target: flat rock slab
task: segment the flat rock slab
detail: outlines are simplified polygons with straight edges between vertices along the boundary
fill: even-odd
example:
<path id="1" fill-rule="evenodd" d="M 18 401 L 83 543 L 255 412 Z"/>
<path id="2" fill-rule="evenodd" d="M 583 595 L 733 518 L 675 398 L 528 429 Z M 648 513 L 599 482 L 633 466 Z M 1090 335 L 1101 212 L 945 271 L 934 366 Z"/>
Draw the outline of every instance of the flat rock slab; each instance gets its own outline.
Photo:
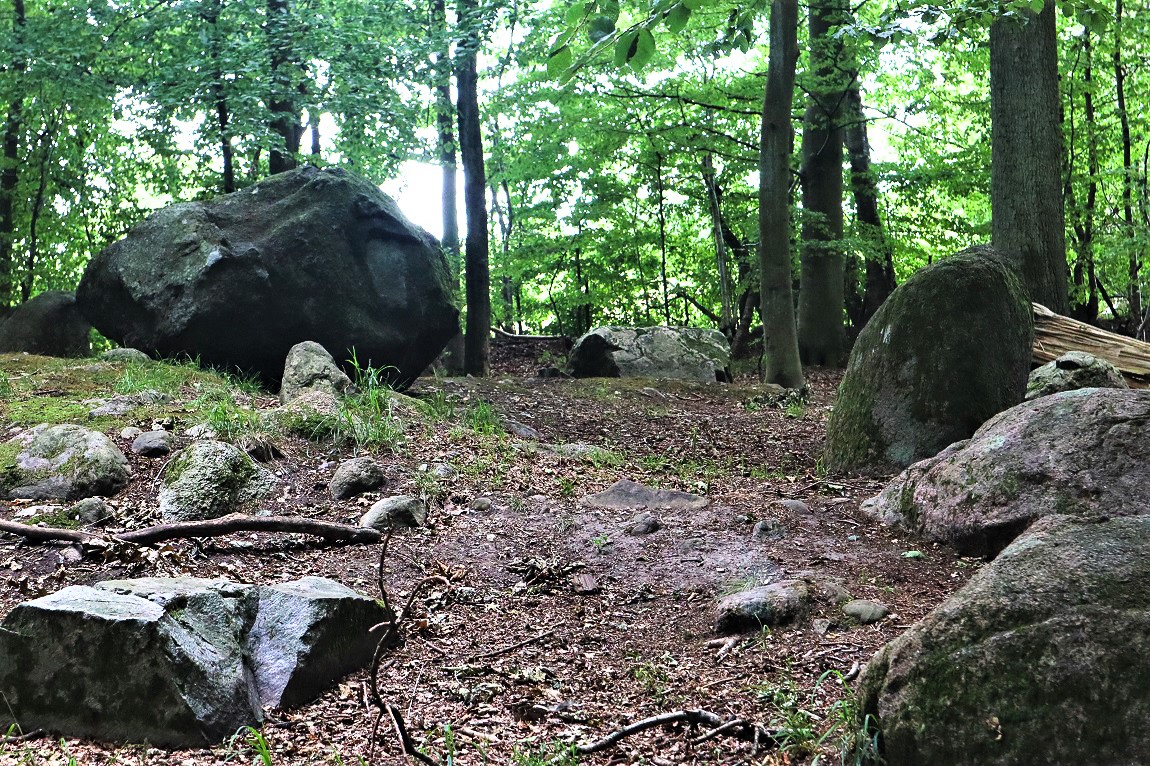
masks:
<path id="1" fill-rule="evenodd" d="M 606 490 L 585 497 L 579 502 L 586 507 L 605 510 L 622 511 L 651 511 L 658 510 L 681 511 L 700 511 L 709 506 L 710 500 L 706 497 L 678 491 L 652 488 L 627 479 L 618 481 Z"/>
<path id="2" fill-rule="evenodd" d="M 611 326 L 594 328 L 575 342 L 568 362 L 574 377 L 642 377 L 683 380 L 710 383 L 729 379 L 730 350 L 726 337 L 716 330 L 682 327 L 634 327 Z"/>
<path id="3" fill-rule="evenodd" d="M 144 578 L 68 587 L 55 594 L 18 605 L 0 625 L 0 688 L 11 713 L 0 714 L 5 726 L 16 722 L 26 731 L 39 727 L 67 735 L 156 744 L 167 747 L 196 747 L 220 742 L 244 725 L 259 725 L 264 708 L 301 704 L 319 695 L 345 674 L 364 666 L 370 660 L 376 639 L 367 629 L 387 619 L 386 611 L 375 602 L 329 579 L 309 577 L 275 586 L 255 586 L 198 578 Z"/>
<path id="4" fill-rule="evenodd" d="M 1091 521 L 1051 516 L 1038 522 L 970 580 L 967 585 L 909 631 L 879 650 L 860 678 L 858 698 L 863 713 L 878 717 L 887 765 L 946 764 L 956 766 L 1016 766 L 1022 764 L 1058 764 L 1066 766 L 1110 766 L 1145 763 L 1150 749 L 1150 694 L 1150 546 L 1150 516 Z"/>
<path id="5" fill-rule="evenodd" d="M 725 596 L 717 604 L 714 631 L 721 634 L 756 631 L 764 627 L 773 627 L 792 622 L 807 610 L 814 603 L 810 585 L 804 580 L 788 580 L 755 587 Z"/>

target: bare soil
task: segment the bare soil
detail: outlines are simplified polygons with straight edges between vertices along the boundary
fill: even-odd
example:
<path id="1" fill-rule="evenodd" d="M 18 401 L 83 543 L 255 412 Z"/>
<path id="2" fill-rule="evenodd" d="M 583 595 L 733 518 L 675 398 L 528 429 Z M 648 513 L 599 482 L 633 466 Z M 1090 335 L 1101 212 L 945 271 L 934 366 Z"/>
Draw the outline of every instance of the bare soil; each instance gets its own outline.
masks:
<path id="1" fill-rule="evenodd" d="M 408 428 L 404 446 L 374 453 L 392 478 L 382 492 L 334 502 L 326 487 L 337 463 L 352 451 L 290 438 L 278 442 L 286 458 L 270 464 L 282 483 L 270 511 L 353 523 L 379 496 L 422 493 L 433 505 L 428 526 L 394 535 L 380 574 L 380 546 L 326 546 L 300 536 L 246 534 L 200 542 L 179 541 L 130 562 L 84 557 L 62 546 L 32 546 L 7 538 L 0 542 L 0 610 L 63 586 L 126 576 L 189 575 L 271 584 L 305 575 L 328 576 L 372 595 L 383 581 L 393 602 L 403 603 L 414 584 L 430 574 L 447 578 L 419 594 L 404 645 L 386 659 L 384 692 L 402 713 L 414 739 L 437 764 L 534 763 L 565 743 L 592 741 L 632 722 L 664 711 L 698 708 L 796 733 L 793 746 L 755 752 L 751 744 L 721 737 L 691 746 L 692 732 L 672 728 L 647 730 L 580 764 L 807 764 L 819 753 L 837 763 L 834 704 L 850 698 L 851 679 L 877 648 L 923 616 L 967 579 L 978 564 L 880 527 L 858 513 L 859 504 L 882 488 L 883 479 L 825 475 L 819 460 L 839 372 L 810 369 L 810 400 L 788 407 L 770 404 L 754 382 L 709 385 L 534 377 L 535 370 L 563 352 L 542 342 L 496 345 L 495 374 L 486 380 L 421 378 L 409 394 L 453 406 L 454 417 Z M 892 613 L 874 626 L 851 627 L 826 604 L 792 626 L 745 635 L 721 658 L 712 639 L 713 604 L 721 594 L 794 576 L 837 581 L 855 596 L 887 603 Z M 271 712 L 262 731 L 274 764 L 354 764 L 370 757 L 373 716 L 363 671 L 343 680 L 310 706 Z M 0 764 L 177 764 L 260 763 L 245 735 L 208 749 L 177 751 L 50 737 L 0 746 Z M 645 536 L 626 533 L 632 514 L 586 509 L 579 500 L 622 479 L 706 495 L 712 503 L 701 513 L 660 513 L 661 529 Z M 134 480 L 116 499 L 120 516 L 142 526 L 156 517 L 155 485 L 165 461 L 133 457 Z M 488 411 L 539 431 L 539 441 L 482 433 Z M 388 725 L 378 733 L 373 763 L 406 762 Z M 543 446 L 576 442 L 600 447 L 590 458 L 562 457 Z M 599 592 L 578 595 L 571 585 L 574 574 L 593 576 Z M 752 529 L 759 519 L 776 523 L 774 540 L 753 540 Z M 188 442 L 178 415 L 174 424 L 179 447 Z M 779 500 L 802 500 L 809 510 L 783 508 Z M 6 503 L 5 519 L 28 504 Z"/>

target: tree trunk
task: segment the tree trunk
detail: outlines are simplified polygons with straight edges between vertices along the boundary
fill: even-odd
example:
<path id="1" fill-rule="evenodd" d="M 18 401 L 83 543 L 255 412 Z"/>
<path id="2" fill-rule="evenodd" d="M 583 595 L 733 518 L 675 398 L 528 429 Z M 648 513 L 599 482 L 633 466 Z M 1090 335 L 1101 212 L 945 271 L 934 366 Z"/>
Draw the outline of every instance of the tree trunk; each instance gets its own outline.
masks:
<path id="1" fill-rule="evenodd" d="M 3 139 L 3 164 L 0 170 L 0 308 L 5 308 L 12 305 L 15 291 L 15 259 L 14 250 L 16 234 L 14 209 L 19 177 L 19 165 L 20 137 L 24 129 L 23 114 L 23 99 L 19 94 L 15 94 L 9 104 Z M 16 51 L 11 64 L 17 75 L 15 81 L 19 84 L 27 65 L 19 50 L 23 43 L 23 35 L 26 19 L 24 0 L 13 0 L 13 40 Z"/>
<path id="2" fill-rule="evenodd" d="M 1077 246 L 1077 255 L 1073 276 L 1076 287 L 1087 287 L 1087 299 L 1078 312 L 1076 317 L 1092 323 L 1098 319 L 1099 299 L 1094 254 L 1094 235 L 1100 165 L 1097 141 L 1097 124 L 1094 100 L 1093 49 L 1090 30 L 1086 28 L 1082 37 L 1084 61 L 1084 85 L 1083 92 L 1087 149 L 1087 195 L 1085 204 L 1073 225 Z M 1067 177 L 1065 199 L 1076 209 L 1072 168 Z"/>
<path id="3" fill-rule="evenodd" d="M 791 119 L 796 61 L 798 56 L 797 33 L 798 15 L 797 0 L 773 0 L 771 8 L 769 65 L 763 107 L 759 167 L 761 313 L 763 318 L 765 359 L 763 381 L 791 388 L 801 387 L 804 381 L 800 362 L 792 290 L 789 201 L 793 131 Z"/>
<path id="4" fill-rule="evenodd" d="M 1064 214 L 1061 181 L 1062 140 L 1059 119 L 1060 102 L 1054 3 L 1048 1 L 1040 14 L 1022 10 L 1019 17 L 1002 18 L 992 24 L 990 32 L 990 64 L 992 136 L 991 182 L 993 245 L 1016 263 L 1030 298 L 1063 315 L 1068 312 L 1067 268 L 1064 233 Z"/>
<path id="5" fill-rule="evenodd" d="M 655 174 L 657 198 L 657 211 L 659 227 L 660 263 L 664 316 L 667 326 L 672 324 L 670 309 L 670 294 L 668 274 L 666 228 L 665 191 L 663 178 L 662 153 L 655 151 Z"/>
<path id="6" fill-rule="evenodd" d="M 851 167 L 850 181 L 855 204 L 857 225 L 866 245 L 864 292 L 860 328 L 869 320 L 894 289 L 896 285 L 893 261 L 893 248 L 885 233 L 879 212 L 877 185 L 871 168 L 870 147 L 859 85 L 856 77 L 846 94 L 847 124 L 845 130 L 845 140 Z"/>
<path id="7" fill-rule="evenodd" d="M 805 364 L 837 366 L 842 363 L 844 344 L 844 261 L 842 249 L 843 213 L 843 147 L 842 110 L 844 84 L 840 73 L 842 44 L 833 38 L 833 31 L 844 21 L 845 13 L 840 0 L 818 0 L 819 4 L 812 4 L 809 13 L 809 30 L 811 69 L 815 76 L 810 103 L 806 110 L 802 143 L 803 162 L 800 174 L 803 208 L 801 274 L 798 322 L 800 355 Z"/>
<path id="8" fill-rule="evenodd" d="M 457 280 L 461 272 L 457 198 L 457 178 L 458 166 L 454 128 L 455 112 L 451 97 L 451 67 L 449 45 L 445 42 L 436 55 L 436 124 L 438 136 L 438 150 L 442 176 L 442 226 L 443 230 L 442 247 Z M 433 0 L 432 7 L 433 21 L 437 28 L 435 32 L 446 36 L 448 30 L 444 0 Z"/>
<path id="9" fill-rule="evenodd" d="M 270 53 L 270 75 L 272 84 L 268 104 L 272 116 L 269 128 L 282 139 L 282 147 L 278 142 L 269 149 L 269 173 L 274 174 L 297 168 L 296 154 L 298 153 L 303 130 L 296 101 L 297 89 L 294 85 L 293 71 L 300 65 L 294 60 L 291 42 L 291 22 L 289 0 L 267 0 L 267 13 L 266 32 Z"/>
<path id="10" fill-rule="evenodd" d="M 459 62 L 457 71 L 459 140 L 464 176 L 464 196 L 467 232 L 466 239 L 466 288 L 467 320 L 464 355 L 464 367 L 467 374 L 479 377 L 488 375 L 491 320 L 489 255 L 489 244 L 485 195 L 486 183 L 477 88 L 477 59 L 479 37 L 476 0 L 460 0 L 459 13 L 460 21 L 466 28 L 466 37 L 459 51 Z"/>
<path id="11" fill-rule="evenodd" d="M 1135 169 L 1132 159 L 1132 141 L 1125 89 L 1125 68 L 1122 59 L 1124 9 L 1122 0 L 1115 0 L 1115 41 L 1113 57 L 1118 115 L 1120 123 L 1124 170 L 1122 192 L 1123 223 L 1128 251 L 1128 293 L 1130 326 L 1137 324 L 1141 316 L 1140 261 L 1140 247 L 1136 241 L 1133 212 L 1132 193 Z"/>
<path id="12" fill-rule="evenodd" d="M 713 235 L 716 252 L 716 259 L 721 305 L 719 328 L 730 340 L 734 332 L 732 291 L 726 245 L 723 228 L 719 189 L 716 181 L 712 154 L 709 152 L 704 155 L 702 162 L 702 174 L 711 214 Z"/>
<path id="13" fill-rule="evenodd" d="M 222 158 L 222 191 L 227 194 L 236 191 L 233 148 L 229 131 L 230 112 L 224 87 L 224 73 L 219 61 L 221 34 L 217 26 L 222 9 L 222 0 L 207 0 L 202 5 L 201 16 L 208 25 L 208 37 L 209 59 L 211 63 L 211 91 Z"/>

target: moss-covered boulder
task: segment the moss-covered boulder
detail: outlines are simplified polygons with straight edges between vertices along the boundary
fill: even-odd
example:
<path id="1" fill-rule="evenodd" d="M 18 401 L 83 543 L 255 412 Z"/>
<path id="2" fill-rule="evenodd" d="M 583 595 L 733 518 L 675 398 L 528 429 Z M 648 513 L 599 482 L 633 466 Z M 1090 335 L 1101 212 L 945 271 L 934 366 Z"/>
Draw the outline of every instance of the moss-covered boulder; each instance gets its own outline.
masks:
<path id="1" fill-rule="evenodd" d="M 91 326 L 81 313 L 73 293 L 60 291 L 50 291 L 39 294 L 16 308 L 11 314 L 0 321 L 0 353 L 20 352 L 57 357 L 88 357 L 91 352 L 90 340 Z"/>
<path id="2" fill-rule="evenodd" d="M 862 471 L 904 466 L 937 453 L 951 443 L 968 437 L 989 417 L 1023 400 L 1029 370 L 1033 331 L 1030 304 L 1018 277 L 1001 256 L 988 247 L 971 248 L 922 270 L 896 289 L 866 326 L 855 343 L 828 427 L 826 466 L 835 471 Z"/>
<path id="3" fill-rule="evenodd" d="M 716 330 L 684 327 L 633 327 L 606 326 L 594 328 L 576 341 L 569 356 L 569 368 L 574 377 L 640 377 L 681 380 L 709 383 L 729 380 L 730 348 L 724 335 Z"/>
<path id="4" fill-rule="evenodd" d="M 955 595 L 902 636 L 883 647 L 869 663 L 859 684 L 861 714 L 878 717 L 887 766 L 934 764 L 982 766 L 1021 766 L 1027 764 L 1098 766 L 1145 763 L 1150 749 L 1150 694 L 1150 522 L 1150 517 L 1130 517 L 1095 523 L 1050 516 L 1021 537 Z"/>
<path id="5" fill-rule="evenodd" d="M 958 442 L 936 456 L 909 467 L 874 498 L 864 503 L 861 510 L 887 524 L 901 527 L 933 541 L 952 545 L 966 555 L 993 556 L 1039 517 L 1056 514 L 1086 516 L 1150 514 L 1150 390 L 1080 389 L 1039 398 L 1009 409 L 984 424 L 969 441 Z"/>
<path id="6" fill-rule="evenodd" d="M 1025 399 L 1030 400 L 1056 393 L 1084 388 L 1128 388 L 1129 386 L 1121 372 L 1112 363 L 1082 351 L 1071 351 L 1031 371 L 1028 381 Z"/>
<path id="7" fill-rule="evenodd" d="M 108 496 L 116 493 L 128 482 L 130 475 L 129 463 L 117 446 L 102 433 L 71 424 L 53 425 L 43 424 L 34 427 L 0 445 L 0 490 L 5 498 L 74 500 L 97 495 Z"/>
<path id="8" fill-rule="evenodd" d="M 233 445 L 217 441 L 206 440 L 195 442 L 183 450 L 168 464 L 161 477 L 162 485 L 159 494 L 160 513 L 165 522 L 190 521 L 217 518 L 239 510 L 245 504 L 266 496 L 276 484 L 276 478 L 268 469 L 252 460 L 248 454 Z"/>

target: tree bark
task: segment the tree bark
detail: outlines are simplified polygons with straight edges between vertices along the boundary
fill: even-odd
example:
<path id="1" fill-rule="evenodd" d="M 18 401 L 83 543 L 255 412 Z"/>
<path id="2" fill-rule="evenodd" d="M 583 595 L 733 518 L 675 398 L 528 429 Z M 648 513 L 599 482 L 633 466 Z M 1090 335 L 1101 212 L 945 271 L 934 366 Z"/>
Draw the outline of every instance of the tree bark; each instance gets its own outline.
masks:
<path id="1" fill-rule="evenodd" d="M 294 85 L 293 70 L 299 66 L 294 57 L 291 42 L 290 0 L 267 0 L 266 8 L 267 12 L 266 32 L 270 53 L 270 67 L 271 89 L 268 104 L 272 116 L 269 128 L 282 139 L 282 147 L 277 143 L 269 149 L 269 174 L 277 174 L 297 167 L 296 153 L 298 153 L 303 130 L 296 101 L 297 89 Z"/>
<path id="2" fill-rule="evenodd" d="M 479 37 L 476 0 L 460 0 L 459 10 L 460 22 L 468 29 L 458 55 L 459 61 L 457 70 L 459 142 L 464 174 L 464 196 L 467 232 L 466 241 L 466 292 L 467 314 L 464 355 L 464 367 L 467 374 L 480 377 L 488 375 L 491 320 L 489 256 L 489 240 L 487 224 L 486 183 L 477 87 L 477 60 Z"/>
<path id="3" fill-rule="evenodd" d="M 846 12 L 840 0 L 820 0 L 809 7 L 809 31 L 811 67 L 815 77 L 810 103 L 806 110 L 802 143 L 803 162 L 800 174 L 803 209 L 801 272 L 798 322 L 800 356 L 805 364 L 838 366 L 842 361 L 844 342 L 844 259 L 842 250 L 843 214 L 843 139 L 842 116 L 844 82 L 839 69 L 842 45 L 832 37 L 834 30 L 843 22 Z"/>
<path id="4" fill-rule="evenodd" d="M 0 170 L 0 308 L 12 306 L 15 289 L 15 256 L 14 251 L 16 234 L 14 209 L 19 177 L 19 165 L 20 137 L 24 129 L 22 96 L 17 92 L 9 103 L 3 138 L 3 164 Z M 12 66 L 17 75 L 15 79 L 19 83 L 26 68 L 26 63 L 19 50 L 23 43 L 26 16 L 24 0 L 13 0 L 13 41 L 17 50 L 13 57 Z"/>
<path id="5" fill-rule="evenodd" d="M 1061 175 L 1062 139 L 1059 120 L 1060 103 L 1054 2 L 1047 2 L 1040 14 L 1021 9 L 1015 17 L 1002 18 L 992 24 L 990 32 L 990 64 L 992 136 L 991 182 L 993 245 L 1016 263 L 1030 298 L 1061 314 L 1068 313 L 1067 267 Z"/>
<path id="6" fill-rule="evenodd" d="M 670 309 L 670 293 L 668 273 L 666 229 L 665 194 L 663 175 L 662 154 L 656 149 L 655 156 L 655 174 L 657 198 L 657 212 L 659 228 L 660 262 L 664 317 L 667 325 L 672 325 Z"/>
<path id="7" fill-rule="evenodd" d="M 1086 28 L 1082 37 L 1082 49 L 1084 57 L 1083 93 L 1085 128 L 1087 148 L 1087 191 L 1085 204 L 1073 224 L 1077 253 L 1073 276 L 1075 287 L 1087 287 L 1087 300 L 1078 310 L 1079 318 L 1091 323 L 1097 320 L 1099 308 L 1099 295 L 1094 254 L 1094 237 L 1100 167 L 1097 138 L 1096 110 L 1094 101 L 1093 48 L 1090 30 Z M 1073 180 L 1073 162 L 1067 177 L 1065 199 L 1077 210 Z"/>
<path id="8" fill-rule="evenodd" d="M 207 0 L 202 4 L 201 15 L 209 27 L 208 35 L 209 59 L 211 63 L 211 91 L 222 158 L 222 191 L 227 194 L 236 191 L 234 164 L 234 152 L 229 131 L 230 111 L 224 87 L 224 74 L 219 61 L 221 35 L 218 25 L 222 9 L 222 0 Z"/>
<path id="9" fill-rule="evenodd" d="M 798 9 L 797 0 L 773 0 L 771 7 L 769 61 L 764 99 L 760 144 L 759 171 L 761 313 L 763 318 L 765 359 L 763 381 L 798 389 L 804 384 L 799 354 L 792 290 L 789 200 L 793 138 L 791 115 L 798 48 L 797 39 Z"/>
<path id="10" fill-rule="evenodd" d="M 1118 115 L 1120 124 L 1124 168 L 1122 190 L 1123 223 L 1128 253 L 1128 280 L 1127 296 L 1129 304 L 1130 325 L 1135 325 L 1139 322 L 1141 315 L 1140 266 L 1140 247 L 1137 243 L 1133 215 L 1132 192 L 1135 169 L 1132 159 L 1132 141 L 1125 89 L 1125 68 L 1122 58 L 1124 9 L 1123 0 L 1115 0 L 1115 41 L 1113 57 Z"/>
<path id="11" fill-rule="evenodd" d="M 719 324 L 720 329 L 730 340 L 734 332 L 732 289 L 730 275 L 729 262 L 723 228 L 719 189 L 715 177 L 715 172 L 712 154 L 708 151 L 702 161 L 702 175 L 707 196 L 712 222 L 713 237 L 715 244 L 717 269 L 721 302 L 721 312 Z"/>

